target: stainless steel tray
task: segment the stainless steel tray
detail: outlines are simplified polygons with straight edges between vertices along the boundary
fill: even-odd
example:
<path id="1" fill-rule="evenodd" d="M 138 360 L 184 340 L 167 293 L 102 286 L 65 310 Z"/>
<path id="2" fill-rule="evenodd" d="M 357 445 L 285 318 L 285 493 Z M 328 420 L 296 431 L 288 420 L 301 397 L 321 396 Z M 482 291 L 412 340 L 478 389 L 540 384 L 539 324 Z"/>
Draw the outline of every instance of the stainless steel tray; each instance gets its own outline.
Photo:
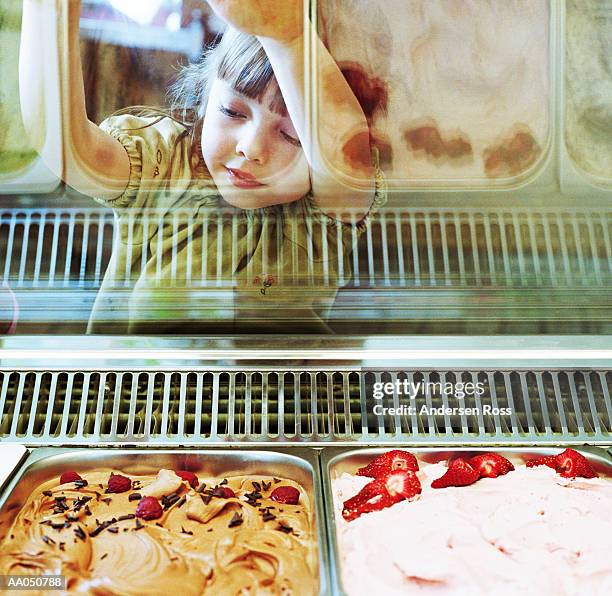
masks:
<path id="1" fill-rule="evenodd" d="M 224 477 L 240 474 L 282 476 L 297 481 L 312 495 L 319 557 L 320 595 L 331 594 L 329 576 L 329 561 L 325 531 L 325 522 L 318 456 L 316 450 L 304 448 L 293 448 L 283 453 L 269 449 L 230 448 L 201 450 L 109 449 L 92 448 L 84 449 L 56 448 L 40 448 L 33 450 L 0 498 L 0 541 L 4 539 L 16 514 L 20 510 L 35 487 L 46 481 L 78 466 L 79 470 L 87 471 L 102 466 L 118 469 L 131 474 L 147 474 L 156 473 L 162 467 L 173 469 L 184 469 Z"/>
<path id="2" fill-rule="evenodd" d="M 325 508 L 329 545 L 330 575 L 333 594 L 347 595 L 342 584 L 341 566 L 336 531 L 336 523 L 333 499 L 332 480 L 345 472 L 354 474 L 358 467 L 364 466 L 376 456 L 393 449 L 406 449 L 415 455 L 420 462 L 433 463 L 448 459 L 459 452 L 469 455 L 478 453 L 493 451 L 515 462 L 521 462 L 531 458 L 556 454 L 564 446 L 541 448 L 532 447 L 520 448 L 474 448 L 466 447 L 452 448 L 414 448 L 403 445 L 395 445 L 382 448 L 369 447 L 358 449 L 332 447 L 323 449 L 321 455 L 321 470 L 323 481 Z M 588 458 L 597 472 L 612 478 L 612 449 L 592 447 L 582 448 L 578 450 Z"/>

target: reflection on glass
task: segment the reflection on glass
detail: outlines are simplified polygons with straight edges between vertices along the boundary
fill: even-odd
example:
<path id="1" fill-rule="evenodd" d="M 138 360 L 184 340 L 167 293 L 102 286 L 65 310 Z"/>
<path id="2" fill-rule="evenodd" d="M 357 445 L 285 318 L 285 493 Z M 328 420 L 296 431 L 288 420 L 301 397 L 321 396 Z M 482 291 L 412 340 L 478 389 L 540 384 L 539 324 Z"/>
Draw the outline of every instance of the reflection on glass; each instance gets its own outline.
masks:
<path id="1" fill-rule="evenodd" d="M 320 34 L 360 99 L 368 117 L 373 140 L 379 149 L 381 160 L 390 183 L 402 187 L 414 185 L 440 187 L 497 186 L 513 182 L 538 162 L 548 144 L 550 127 L 549 116 L 549 9 L 547 0 L 476 0 L 469 2 L 450 0 L 357 0 L 342 2 L 325 0 L 318 2 Z M 318 77 L 319 89 L 325 86 L 324 77 Z"/>
<path id="2" fill-rule="evenodd" d="M 566 18 L 566 120 L 565 143 L 573 160 L 581 170 L 593 176 L 603 179 L 608 187 L 612 182 L 612 0 L 568 0 Z"/>
<path id="3" fill-rule="evenodd" d="M 25 133 L 19 109 L 18 63 L 19 47 L 19 35 L 21 24 L 21 0 L 3 0 L 0 6 L 0 185 L 4 179 L 9 178 L 23 170 L 36 158 L 37 154 L 33 149 Z"/>

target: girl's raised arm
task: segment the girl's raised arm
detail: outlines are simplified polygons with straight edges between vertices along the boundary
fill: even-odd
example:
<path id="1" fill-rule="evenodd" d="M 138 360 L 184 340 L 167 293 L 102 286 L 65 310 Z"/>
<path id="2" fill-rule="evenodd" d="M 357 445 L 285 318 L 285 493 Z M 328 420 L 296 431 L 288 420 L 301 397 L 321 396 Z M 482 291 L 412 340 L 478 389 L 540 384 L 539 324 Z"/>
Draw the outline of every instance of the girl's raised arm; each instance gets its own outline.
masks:
<path id="1" fill-rule="evenodd" d="M 112 199 L 122 194 L 129 181 L 130 165 L 128 156 L 121 144 L 87 118 L 80 50 L 79 22 L 81 6 L 81 0 L 60 0 L 60 23 L 67 23 L 67 29 L 62 32 L 66 41 L 67 53 L 59 56 L 60 64 L 62 115 L 62 130 L 64 161 L 63 172 L 54 172 L 68 184 L 83 193 L 103 199 Z M 44 21 L 41 10 L 45 2 L 51 2 L 55 0 L 24 0 L 20 48 L 19 74 L 21 111 L 26 130 L 36 148 L 40 148 L 43 142 L 44 120 L 44 77 L 48 75 L 45 70 L 44 60 L 53 59 L 43 53 L 40 41 L 47 33 L 49 24 Z"/>
<path id="2" fill-rule="evenodd" d="M 368 212 L 374 196 L 374 169 L 371 162 L 369 129 L 365 115 L 355 96 L 334 60 L 318 37 L 311 36 L 312 26 L 309 20 L 303 23 L 303 0 L 207 0 L 219 16 L 235 28 L 258 37 L 270 61 L 294 126 L 302 144 L 312 172 L 313 198 L 320 208 L 330 216 L 354 222 L 350 216 L 344 218 L 343 211 L 349 208 L 357 220 Z M 314 38 L 317 73 L 321 84 L 317 94 L 316 131 L 309 120 L 308 99 L 305 94 L 305 42 L 306 38 Z"/>

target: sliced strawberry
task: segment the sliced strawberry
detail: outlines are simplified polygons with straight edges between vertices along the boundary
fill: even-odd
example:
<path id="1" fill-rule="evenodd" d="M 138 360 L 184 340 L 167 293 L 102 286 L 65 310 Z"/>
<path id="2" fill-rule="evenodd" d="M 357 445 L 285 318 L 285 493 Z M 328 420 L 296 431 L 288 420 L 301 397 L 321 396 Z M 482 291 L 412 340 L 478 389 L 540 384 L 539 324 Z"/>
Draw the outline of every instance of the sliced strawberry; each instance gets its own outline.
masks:
<path id="1" fill-rule="evenodd" d="M 556 456 L 557 466 L 557 472 L 562 476 L 568 478 L 582 477 L 587 478 L 591 478 L 598 477 L 598 475 L 592 468 L 586 457 L 572 449 L 568 448 L 563 452 Z"/>
<path id="2" fill-rule="evenodd" d="M 409 470 L 396 470 L 376 479 L 364 486 L 358 494 L 344 502 L 342 515 L 348 522 L 365 513 L 382 510 L 403 500 L 412 498 L 421 492 L 421 485 L 415 473 Z"/>
<path id="3" fill-rule="evenodd" d="M 458 458 L 450 462 L 449 466 L 445 474 L 440 478 L 433 481 L 431 487 L 435 489 L 450 487 L 452 486 L 457 487 L 470 485 L 477 481 L 480 477 L 479 472 L 472 467 L 468 462 L 461 458 Z"/>
<path id="4" fill-rule="evenodd" d="M 557 460 L 556 456 L 545 456 L 533 459 L 526 462 L 526 467 L 534 467 L 544 465 L 553 469 L 557 470 Z"/>
<path id="5" fill-rule="evenodd" d="M 398 470 L 389 473 L 381 478 L 384 483 L 385 488 L 390 497 L 398 500 L 411 499 L 422 491 L 420 482 L 414 471 L 406 470 Z"/>
<path id="6" fill-rule="evenodd" d="M 174 472 L 178 476 L 184 481 L 188 482 L 192 488 L 197 488 L 199 483 L 198 478 L 194 473 L 189 471 L 183 470 L 178 470 Z"/>
<path id="7" fill-rule="evenodd" d="M 231 498 L 235 498 L 235 492 L 230 488 L 226 486 L 216 486 L 213 491 L 213 496 L 220 498 L 228 499 Z"/>
<path id="8" fill-rule="evenodd" d="M 294 487 L 288 486 L 281 486 L 274 489 L 270 496 L 270 498 L 276 502 L 284 504 L 297 505 L 299 501 L 300 494 L 298 490 Z"/>
<path id="9" fill-rule="evenodd" d="M 60 477 L 60 484 L 64 484 L 77 481 L 78 480 L 82 480 L 81 476 L 76 472 L 74 471 L 68 471 L 63 473 Z"/>
<path id="10" fill-rule="evenodd" d="M 469 459 L 469 465 L 478 472 L 480 478 L 486 477 L 493 478 L 506 474 L 510 471 L 514 471 L 514 466 L 509 460 L 498 454 L 494 453 L 485 453 L 483 454 L 479 454 Z"/>
<path id="11" fill-rule="evenodd" d="M 125 492 L 131 489 L 132 485 L 130 479 L 122 475 L 116 474 L 111 473 L 108 481 L 107 490 L 108 493 L 120 493 Z"/>
<path id="12" fill-rule="evenodd" d="M 415 472 L 419 470 L 418 464 L 414 455 L 406 451 L 400 450 L 392 450 L 377 457 L 366 466 L 359 469 L 356 475 L 376 478 L 395 470 L 409 470 Z"/>

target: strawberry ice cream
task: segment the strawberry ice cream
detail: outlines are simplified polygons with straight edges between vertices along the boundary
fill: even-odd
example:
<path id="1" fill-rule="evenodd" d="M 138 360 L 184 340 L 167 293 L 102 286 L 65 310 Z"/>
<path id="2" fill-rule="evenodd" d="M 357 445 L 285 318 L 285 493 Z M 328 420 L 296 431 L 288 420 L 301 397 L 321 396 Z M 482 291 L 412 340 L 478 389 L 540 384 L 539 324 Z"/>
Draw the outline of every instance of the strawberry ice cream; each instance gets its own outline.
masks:
<path id="1" fill-rule="evenodd" d="M 562 467 L 553 470 L 550 462 L 538 461 L 534 468 L 515 461 L 514 470 L 504 469 L 496 478 L 486 474 L 468 485 L 433 488 L 431 484 L 443 477 L 449 478 L 448 462 L 429 464 L 421 462 L 417 474 L 422 492 L 378 511 L 366 512 L 350 521 L 342 515 L 345 503 L 372 482 L 372 478 L 345 473 L 332 481 L 341 579 L 344 590 L 349 595 L 384 594 L 390 596 L 402 594 L 505 595 L 607 595 L 612 593 L 612 481 L 608 478 L 566 478 Z"/>

